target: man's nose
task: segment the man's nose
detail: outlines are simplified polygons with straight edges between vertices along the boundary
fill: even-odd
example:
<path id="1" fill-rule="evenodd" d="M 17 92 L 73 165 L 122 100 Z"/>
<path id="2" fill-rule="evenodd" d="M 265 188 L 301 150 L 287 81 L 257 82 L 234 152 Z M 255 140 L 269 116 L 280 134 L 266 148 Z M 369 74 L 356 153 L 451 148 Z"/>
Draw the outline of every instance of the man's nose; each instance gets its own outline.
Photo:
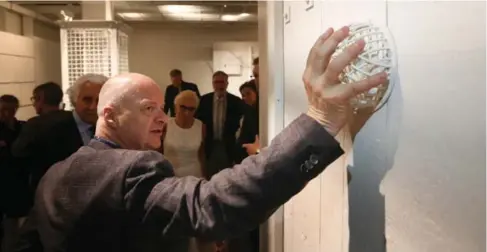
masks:
<path id="1" fill-rule="evenodd" d="M 165 123 L 167 122 L 169 118 L 165 112 L 161 110 L 160 116 L 159 114 L 157 117 L 157 122 L 160 123 Z"/>
<path id="2" fill-rule="evenodd" d="M 91 102 L 89 105 L 89 109 L 92 110 L 96 110 L 97 108 L 97 102 Z"/>

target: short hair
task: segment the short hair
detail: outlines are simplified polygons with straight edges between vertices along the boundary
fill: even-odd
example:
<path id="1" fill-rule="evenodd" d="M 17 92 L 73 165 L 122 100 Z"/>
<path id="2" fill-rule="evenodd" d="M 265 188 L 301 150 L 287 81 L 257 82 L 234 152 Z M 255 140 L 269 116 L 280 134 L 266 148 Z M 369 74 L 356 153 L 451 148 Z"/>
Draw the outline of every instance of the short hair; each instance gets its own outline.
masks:
<path id="1" fill-rule="evenodd" d="M 253 63 L 253 65 L 259 65 L 259 57 L 255 57 L 257 58 L 254 58 Z"/>
<path id="2" fill-rule="evenodd" d="M 199 105 L 199 98 L 195 92 L 191 90 L 185 90 L 181 92 L 175 97 L 174 102 L 175 105 L 179 105 L 180 101 L 185 98 L 190 98 L 194 100 L 197 108 Z"/>
<path id="3" fill-rule="evenodd" d="M 18 98 L 13 95 L 5 94 L 7 95 L 4 95 L 0 96 L 0 102 L 6 103 L 13 104 L 17 107 L 19 107 L 20 103 L 18 99 Z"/>
<path id="4" fill-rule="evenodd" d="M 219 76 L 222 76 L 228 79 L 228 74 L 227 74 L 223 71 L 216 71 L 212 76 L 212 78 Z"/>
<path id="5" fill-rule="evenodd" d="M 257 94 L 258 92 L 256 87 L 255 84 L 249 83 L 251 82 L 247 82 L 243 84 L 239 87 L 239 92 L 240 90 L 241 94 L 244 88 L 248 88 L 255 92 Z"/>
<path id="6" fill-rule="evenodd" d="M 62 101 L 63 96 L 63 92 L 61 86 L 58 84 L 54 82 L 46 82 L 34 88 L 33 93 L 35 94 L 41 92 L 42 92 L 43 96 L 43 101 L 46 105 L 55 106 L 59 106 Z"/>
<path id="7" fill-rule="evenodd" d="M 171 70 L 169 74 L 170 74 L 170 77 L 182 76 L 182 71 L 178 69 L 175 69 Z"/>
<path id="8" fill-rule="evenodd" d="M 76 101 L 78 97 L 80 89 L 84 84 L 89 83 L 95 84 L 102 85 L 109 79 L 105 76 L 100 74 L 86 74 L 78 78 L 72 86 L 68 88 L 67 93 L 70 102 L 72 106 L 75 106 Z"/>

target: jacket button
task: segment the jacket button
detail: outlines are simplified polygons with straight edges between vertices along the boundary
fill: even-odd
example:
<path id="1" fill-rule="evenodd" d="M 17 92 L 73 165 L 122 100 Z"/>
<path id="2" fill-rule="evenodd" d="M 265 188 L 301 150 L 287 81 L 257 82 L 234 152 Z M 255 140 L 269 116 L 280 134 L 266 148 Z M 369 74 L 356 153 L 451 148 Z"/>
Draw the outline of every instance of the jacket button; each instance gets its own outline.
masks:
<path id="1" fill-rule="evenodd" d="M 319 162 L 317 156 L 313 154 L 311 154 L 309 161 L 310 161 L 312 165 L 317 165 Z"/>

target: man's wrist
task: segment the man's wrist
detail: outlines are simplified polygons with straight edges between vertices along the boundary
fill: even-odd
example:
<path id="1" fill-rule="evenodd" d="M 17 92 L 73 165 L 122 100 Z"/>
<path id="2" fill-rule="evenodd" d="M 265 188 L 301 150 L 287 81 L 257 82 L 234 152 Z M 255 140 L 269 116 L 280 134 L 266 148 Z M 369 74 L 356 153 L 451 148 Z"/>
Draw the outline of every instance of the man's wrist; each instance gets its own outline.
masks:
<path id="1" fill-rule="evenodd" d="M 309 106 L 308 110 L 306 113 L 307 115 L 316 121 L 323 126 L 328 133 L 334 137 L 335 136 L 338 134 L 339 129 L 336 129 L 336 127 L 333 127 L 329 121 L 326 118 L 325 114 L 312 106 Z"/>

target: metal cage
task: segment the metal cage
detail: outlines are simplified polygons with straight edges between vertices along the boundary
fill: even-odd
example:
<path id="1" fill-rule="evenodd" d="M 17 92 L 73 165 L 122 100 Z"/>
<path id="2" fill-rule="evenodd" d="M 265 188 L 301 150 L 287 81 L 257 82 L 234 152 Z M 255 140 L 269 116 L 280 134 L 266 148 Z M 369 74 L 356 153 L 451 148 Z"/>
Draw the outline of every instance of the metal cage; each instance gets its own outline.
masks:
<path id="1" fill-rule="evenodd" d="M 61 39 L 62 87 L 65 94 L 69 87 L 73 85 L 76 80 L 83 75 L 91 73 L 104 75 L 110 77 L 121 73 L 125 73 L 129 71 L 128 47 L 130 28 L 121 22 L 113 21 L 97 21 L 76 20 L 65 22 L 59 22 Z M 65 103 L 69 109 L 71 105 L 66 96 Z"/>

